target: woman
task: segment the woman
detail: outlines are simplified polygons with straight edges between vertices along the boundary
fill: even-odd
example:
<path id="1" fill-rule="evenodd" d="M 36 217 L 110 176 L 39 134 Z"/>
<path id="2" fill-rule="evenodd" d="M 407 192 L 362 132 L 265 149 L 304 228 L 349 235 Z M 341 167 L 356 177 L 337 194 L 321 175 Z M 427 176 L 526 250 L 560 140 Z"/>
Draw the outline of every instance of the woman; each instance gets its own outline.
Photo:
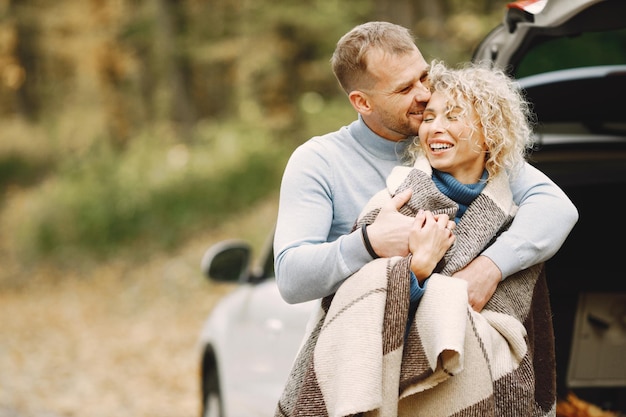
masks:
<path id="1" fill-rule="evenodd" d="M 434 61 L 429 76 L 432 95 L 423 115 L 423 120 L 414 144 L 409 148 L 414 160 L 425 156 L 432 169 L 432 178 L 439 190 L 457 203 L 460 209 L 455 213 L 455 223 L 459 222 L 467 207 L 484 188 L 488 181 L 500 175 L 515 175 L 525 160 L 526 152 L 532 144 L 531 113 L 528 104 L 512 80 L 501 71 L 473 65 L 454 71 L 447 69 L 443 63 Z M 415 228 L 412 241 L 414 255 L 419 249 L 419 229 Z M 433 270 L 426 265 L 427 274 L 422 274 L 421 282 Z M 417 259 L 412 261 L 414 271 L 420 267 Z"/>
<path id="2" fill-rule="evenodd" d="M 509 186 L 509 178 L 524 161 L 524 155 L 531 142 L 530 109 L 514 82 L 501 71 L 472 65 L 459 69 L 450 69 L 436 61 L 429 72 L 431 95 L 419 132 L 419 142 L 412 148 L 414 163 L 412 167 L 397 167 L 387 180 L 387 188 L 374 196 L 357 221 L 357 227 L 371 222 L 386 201 L 406 189 L 412 189 L 412 199 L 400 210 L 405 214 L 417 216 L 446 214 L 455 219 L 454 237 L 438 222 L 439 230 L 424 226 L 429 222 L 417 222 L 410 234 L 411 254 L 407 257 L 375 259 L 343 283 L 335 294 L 322 300 L 317 316 L 312 318 L 305 340 L 277 409 L 276 416 L 290 415 L 465 416 L 554 416 L 556 402 L 554 350 L 550 307 L 542 264 L 523 270 L 502 281 L 483 310 L 478 314 L 468 303 L 467 282 L 451 276 L 479 255 L 484 248 L 509 226 L 517 210 Z M 423 296 L 414 288 L 426 286 Z M 441 248 L 451 245 L 442 258 Z"/>

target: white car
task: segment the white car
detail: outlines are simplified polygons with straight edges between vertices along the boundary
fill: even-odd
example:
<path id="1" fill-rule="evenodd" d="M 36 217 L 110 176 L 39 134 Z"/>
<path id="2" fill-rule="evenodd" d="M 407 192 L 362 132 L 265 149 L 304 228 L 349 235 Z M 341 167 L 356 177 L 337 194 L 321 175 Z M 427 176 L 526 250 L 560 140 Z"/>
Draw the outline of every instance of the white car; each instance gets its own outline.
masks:
<path id="1" fill-rule="evenodd" d="M 212 311 L 201 332 L 203 416 L 219 417 L 234 416 L 258 417 L 272 416 L 285 383 L 297 350 L 304 334 L 305 326 L 313 307 L 313 302 L 289 305 L 281 297 L 275 282 L 271 241 L 267 243 L 265 252 L 260 258 L 261 264 L 251 269 L 250 262 L 251 248 L 245 241 L 230 240 L 218 243 L 207 251 L 203 259 L 203 269 L 211 279 L 241 282 L 240 286 L 232 292 L 226 295 Z"/>
<path id="2" fill-rule="evenodd" d="M 564 246 L 547 264 L 556 338 L 558 386 L 561 396 L 571 390 L 584 400 L 626 413 L 626 278 L 621 260 L 626 232 L 621 195 L 626 187 L 626 0 L 540 0 L 514 2 L 507 5 L 502 23 L 487 35 L 475 52 L 473 60 L 489 61 L 511 72 L 533 103 L 538 118 L 537 147 L 530 160 L 562 187 L 579 209 L 580 219 Z M 275 283 L 270 235 L 265 251 L 252 262 L 250 244 L 236 240 L 222 241 L 206 251 L 201 268 L 209 279 L 222 282 L 238 282 L 238 287 L 219 302 L 208 317 L 201 334 L 201 371 L 202 415 L 206 417 L 272 417 L 301 341 L 314 302 L 290 305 L 281 298 Z"/>

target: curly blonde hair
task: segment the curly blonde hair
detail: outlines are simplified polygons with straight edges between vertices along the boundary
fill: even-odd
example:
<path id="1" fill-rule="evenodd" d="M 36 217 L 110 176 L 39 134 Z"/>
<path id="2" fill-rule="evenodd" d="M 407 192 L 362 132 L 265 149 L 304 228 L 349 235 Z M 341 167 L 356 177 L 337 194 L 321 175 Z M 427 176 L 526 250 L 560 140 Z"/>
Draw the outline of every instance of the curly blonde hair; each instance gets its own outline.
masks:
<path id="1" fill-rule="evenodd" d="M 474 128 L 482 131 L 488 151 L 486 155 L 486 167 L 490 179 L 504 171 L 513 176 L 517 170 L 524 163 L 527 153 L 532 146 L 534 117 L 530 105 L 515 81 L 503 71 L 483 64 L 469 63 L 455 69 L 447 67 L 443 62 L 436 60 L 432 62 L 428 77 L 431 92 L 436 91 L 443 94 L 449 102 L 459 106 L 463 115 L 473 108 L 480 122 Z M 413 160 L 423 152 L 417 136 L 408 150 Z"/>

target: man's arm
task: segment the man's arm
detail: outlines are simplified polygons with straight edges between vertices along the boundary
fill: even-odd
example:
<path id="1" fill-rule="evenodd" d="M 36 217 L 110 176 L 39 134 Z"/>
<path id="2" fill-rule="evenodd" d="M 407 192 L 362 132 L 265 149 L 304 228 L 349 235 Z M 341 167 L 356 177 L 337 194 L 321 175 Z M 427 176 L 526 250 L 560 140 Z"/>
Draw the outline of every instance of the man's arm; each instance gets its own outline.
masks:
<path id="1" fill-rule="evenodd" d="M 346 278 L 373 259 L 367 249 L 360 228 L 331 242 L 326 241 L 332 215 L 332 203 L 319 196 L 311 199 L 313 193 L 308 194 L 309 204 L 292 203 L 290 198 L 294 195 L 292 181 L 299 176 L 295 175 L 289 179 L 284 180 L 281 189 L 281 201 L 274 241 L 276 277 L 278 286 L 282 296 L 288 303 L 297 303 L 319 298 L 332 294 Z M 408 254 L 408 235 L 414 219 L 400 214 L 397 210 L 404 205 L 412 195 L 409 191 L 395 196 L 382 207 L 374 223 L 368 227 L 368 236 L 375 223 L 379 228 L 382 223 L 382 235 L 376 233 L 376 251 L 378 256 L 387 256 L 389 249 L 382 250 L 380 244 L 384 238 L 389 243 L 383 247 L 394 249 L 398 253 Z M 310 205 L 313 201 L 317 201 L 316 205 L 307 209 L 308 214 L 295 214 Z M 308 237 L 306 241 L 294 239 L 294 232 Z M 298 183 L 301 190 L 305 180 L 301 179 Z M 286 173 L 292 172 L 287 168 Z"/>
<path id="2" fill-rule="evenodd" d="M 353 232 L 329 243 L 328 239 L 333 217 L 333 207 L 331 182 L 326 173 L 331 172 L 330 164 L 317 153 L 307 148 L 299 147 L 290 157 L 284 172 L 281 184 L 276 228 L 274 238 L 275 270 L 277 284 L 282 297 L 289 303 L 299 303 L 323 297 L 333 292 L 350 273 L 350 268 L 342 257 L 342 249 L 358 257 L 353 251 L 360 243 L 361 236 Z M 363 246 L 362 253 L 363 263 L 370 257 Z"/>
<path id="3" fill-rule="evenodd" d="M 492 295 L 499 281 L 512 274 L 549 259 L 558 251 L 578 220 L 578 210 L 564 192 L 544 174 L 527 162 L 510 183 L 514 199 L 519 209 L 509 229 L 500 235 L 494 243 L 463 269 L 453 276 L 467 280 L 470 303 L 476 311 L 480 311 Z"/>

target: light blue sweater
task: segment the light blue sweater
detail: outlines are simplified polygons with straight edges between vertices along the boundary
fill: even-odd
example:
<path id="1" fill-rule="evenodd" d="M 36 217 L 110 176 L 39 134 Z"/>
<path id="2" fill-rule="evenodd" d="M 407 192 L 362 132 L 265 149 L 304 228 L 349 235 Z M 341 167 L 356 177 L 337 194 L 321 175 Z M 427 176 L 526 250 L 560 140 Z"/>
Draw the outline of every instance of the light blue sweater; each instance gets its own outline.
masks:
<path id="1" fill-rule="evenodd" d="M 388 141 L 373 132 L 359 119 L 335 132 L 312 138 L 296 149 L 287 164 L 281 185 L 279 207 L 274 243 L 276 280 L 281 294 L 288 303 L 298 303 L 320 298 L 334 293 L 342 282 L 372 259 L 364 246 L 360 230 L 350 233 L 362 209 L 372 196 L 385 187 L 385 180 L 395 166 L 401 164 L 410 140 L 399 142 Z M 561 189 L 542 173 L 527 163 L 511 184 L 514 199 L 520 208 L 510 229 L 501 235 L 494 244 L 482 252 L 499 267 L 504 277 L 552 257 L 558 250 L 578 219 L 577 209 Z"/>

